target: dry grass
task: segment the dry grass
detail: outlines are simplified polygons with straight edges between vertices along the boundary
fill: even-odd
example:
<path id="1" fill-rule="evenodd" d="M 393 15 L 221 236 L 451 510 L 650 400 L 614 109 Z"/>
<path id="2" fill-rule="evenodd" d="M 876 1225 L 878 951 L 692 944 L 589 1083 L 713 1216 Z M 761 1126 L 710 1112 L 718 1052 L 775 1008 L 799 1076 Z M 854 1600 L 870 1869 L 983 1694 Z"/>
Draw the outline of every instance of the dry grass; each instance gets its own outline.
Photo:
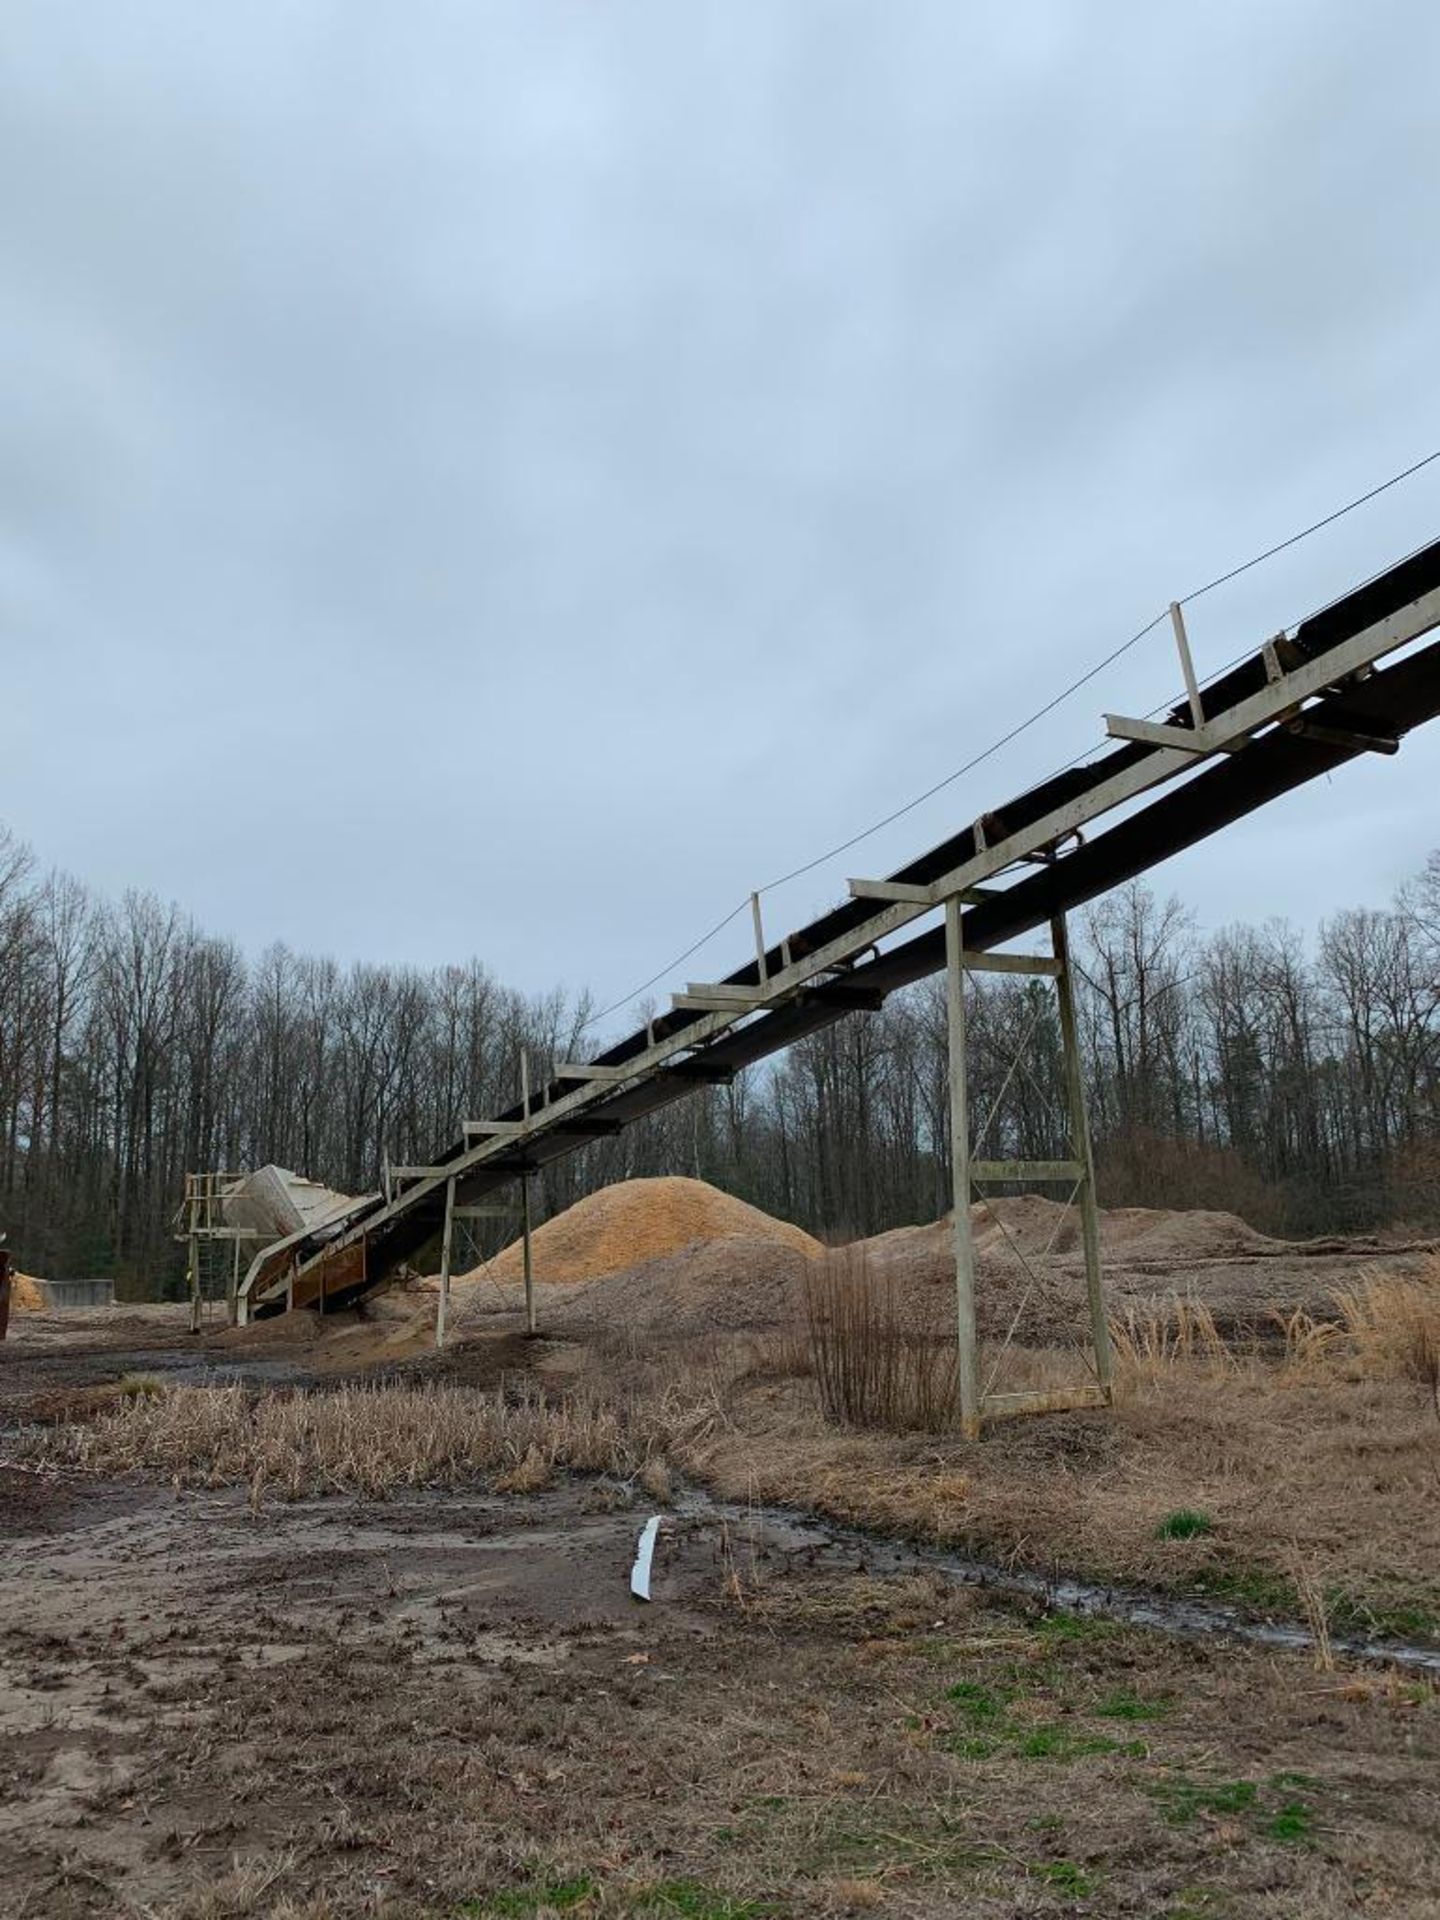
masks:
<path id="1" fill-rule="evenodd" d="M 1283 1367 L 1287 1370 L 1303 1370 L 1334 1360 L 1344 1349 L 1345 1329 L 1335 1322 L 1317 1319 L 1305 1309 L 1297 1309 L 1288 1314 L 1272 1309 L 1268 1316 L 1269 1323 L 1278 1328 L 1283 1339 Z"/>
<path id="2" fill-rule="evenodd" d="M 248 1485 L 255 1506 L 268 1496 L 292 1499 L 333 1491 L 380 1497 L 403 1487 L 452 1484 L 489 1476 L 502 1491 L 535 1492 L 562 1469 L 648 1476 L 659 1485 L 665 1446 L 702 1437 L 720 1415 L 712 1398 L 664 1393 L 643 1403 L 619 1402 L 588 1391 L 548 1400 L 533 1386 L 507 1396 L 451 1386 L 347 1385 L 334 1390 L 254 1396 L 242 1386 L 214 1389 L 181 1387 L 124 1400 L 92 1421 L 35 1432 L 28 1443 L 31 1455 L 107 1476 L 137 1471 L 163 1475 L 178 1485 Z"/>
<path id="3" fill-rule="evenodd" d="M 1329 1610 L 1324 1588 L 1313 1567 L 1297 1552 L 1292 1559 L 1291 1573 L 1314 1643 L 1314 1662 L 1318 1671 L 1334 1672 L 1335 1664 L 1329 1621 Z"/>
<path id="4" fill-rule="evenodd" d="M 1343 1328 L 1362 1372 L 1369 1378 L 1414 1380 L 1430 1388 L 1440 1408 L 1440 1263 L 1433 1263 L 1426 1277 L 1418 1280 L 1373 1273 L 1356 1287 L 1336 1290 L 1333 1295 Z"/>
<path id="5" fill-rule="evenodd" d="M 1111 1323 L 1111 1338 L 1121 1386 L 1156 1382 L 1179 1369 L 1211 1376 L 1229 1371 L 1237 1364 L 1236 1356 L 1219 1331 L 1209 1307 L 1195 1296 L 1174 1294 L 1165 1306 L 1140 1310 L 1133 1307 Z"/>
<path id="6" fill-rule="evenodd" d="M 1332 1291 L 1336 1318 L 1322 1319 L 1304 1309 L 1268 1312 L 1268 1322 L 1279 1330 L 1283 1344 L 1279 1365 L 1267 1368 L 1276 1377 L 1338 1368 L 1353 1379 L 1414 1381 L 1430 1389 L 1440 1410 L 1440 1261 L 1423 1279 L 1371 1272 L 1353 1286 Z M 1165 1304 L 1141 1310 L 1133 1307 L 1110 1324 L 1122 1386 L 1158 1385 L 1179 1371 L 1209 1379 L 1254 1367 L 1256 1354 L 1239 1351 L 1222 1335 L 1207 1305 L 1192 1295 L 1174 1295 Z"/>

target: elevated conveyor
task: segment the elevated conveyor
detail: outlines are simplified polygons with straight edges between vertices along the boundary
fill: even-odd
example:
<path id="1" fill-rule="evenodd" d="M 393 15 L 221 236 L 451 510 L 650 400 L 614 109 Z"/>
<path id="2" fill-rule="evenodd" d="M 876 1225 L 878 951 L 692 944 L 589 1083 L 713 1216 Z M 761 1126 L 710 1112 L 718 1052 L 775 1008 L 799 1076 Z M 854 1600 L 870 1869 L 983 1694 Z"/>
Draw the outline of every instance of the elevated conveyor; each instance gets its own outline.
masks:
<path id="1" fill-rule="evenodd" d="M 946 966 L 946 927 L 918 925 L 958 901 L 963 950 L 982 954 L 1047 923 L 1363 753 L 1395 753 L 1404 735 L 1440 714 L 1440 637 L 1440 560 L 1439 540 L 1264 645 L 1205 689 L 1195 688 L 1175 610 L 1190 694 L 1159 725 L 1107 716 L 1107 731 L 1118 744 L 1014 797 L 881 881 L 852 880 L 847 901 L 755 955 L 725 978 L 674 996 L 671 1010 L 585 1063 L 563 1063 L 529 1101 L 489 1120 L 467 1122 L 463 1136 L 390 1193 L 368 1196 L 316 1231 L 299 1233 L 257 1258 L 243 1284 L 244 1312 L 349 1304 L 388 1280 L 439 1234 L 452 1178 L 456 1202 L 472 1206 L 524 1175 L 767 1057 L 852 1012 L 878 1009 L 888 995 Z"/>

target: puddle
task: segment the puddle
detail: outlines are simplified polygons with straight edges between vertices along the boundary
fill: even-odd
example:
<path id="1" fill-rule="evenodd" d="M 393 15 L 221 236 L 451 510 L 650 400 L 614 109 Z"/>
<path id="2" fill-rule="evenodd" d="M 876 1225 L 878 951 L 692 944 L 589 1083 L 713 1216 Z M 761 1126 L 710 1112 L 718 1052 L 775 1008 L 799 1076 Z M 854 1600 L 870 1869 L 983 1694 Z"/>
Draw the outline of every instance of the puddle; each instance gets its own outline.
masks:
<path id="1" fill-rule="evenodd" d="M 853 1566 L 859 1561 L 875 1572 L 937 1571 L 956 1583 L 1036 1600 L 1052 1611 L 1110 1620 L 1189 1638 L 1221 1637 L 1288 1651 L 1313 1652 L 1316 1642 L 1310 1630 L 1296 1622 L 1249 1618 L 1237 1608 L 1218 1602 L 1184 1599 L 1150 1591 L 1039 1575 L 947 1552 L 894 1541 L 784 1508 L 731 1505 L 692 1488 L 682 1491 L 675 1504 L 676 1516 L 698 1522 L 719 1521 L 736 1530 L 743 1541 L 759 1533 L 758 1544 L 813 1563 Z M 1380 1639 L 1331 1636 L 1334 1655 L 1440 1677 L 1440 1650 Z"/>
<path id="2" fill-rule="evenodd" d="M 313 1377 L 308 1370 L 292 1361 L 247 1359 L 240 1361 L 218 1360 L 206 1355 L 163 1358 L 163 1367 L 169 1384 L 208 1387 L 222 1387 L 234 1385 L 286 1385 L 307 1382 Z"/>

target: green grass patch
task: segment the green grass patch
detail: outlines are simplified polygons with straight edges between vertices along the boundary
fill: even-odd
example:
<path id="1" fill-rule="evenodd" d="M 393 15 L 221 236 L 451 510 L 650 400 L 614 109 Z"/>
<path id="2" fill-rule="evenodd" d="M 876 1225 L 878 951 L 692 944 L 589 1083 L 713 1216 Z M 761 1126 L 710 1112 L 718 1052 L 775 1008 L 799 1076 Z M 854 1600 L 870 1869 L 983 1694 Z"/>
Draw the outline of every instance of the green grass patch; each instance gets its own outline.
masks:
<path id="1" fill-rule="evenodd" d="M 1051 1759 L 1068 1762 L 1084 1758 L 1118 1754 L 1143 1759 L 1147 1750 L 1144 1741 L 1121 1742 L 1107 1735 L 1086 1733 L 1063 1723 L 1049 1723 L 1034 1727 L 1020 1735 L 1013 1748 L 1019 1758 L 1032 1760 Z"/>
<path id="2" fill-rule="evenodd" d="M 1152 1782 L 1147 1788 L 1170 1825 L 1189 1825 L 1201 1816 L 1243 1819 L 1254 1835 L 1287 1844 L 1304 1844 L 1314 1835 L 1315 1815 L 1311 1804 L 1294 1791 L 1296 1787 L 1317 1785 L 1310 1776 L 1291 1772 L 1272 1774 L 1264 1788 L 1247 1780 L 1201 1782 L 1182 1774 Z"/>
<path id="3" fill-rule="evenodd" d="M 1121 1691 L 1106 1696 L 1093 1710 L 1100 1718 L 1138 1722 L 1156 1720 L 1167 1716 L 1172 1705 L 1168 1699 L 1146 1699 Z"/>
<path id="4" fill-rule="evenodd" d="M 971 1722 L 985 1722 L 1003 1719 L 1008 1709 L 1008 1699 L 985 1687 L 973 1682 L 965 1681 L 957 1683 L 946 1690 L 945 1699 L 960 1708 Z"/>
<path id="5" fill-rule="evenodd" d="M 1210 1783 L 1193 1781 L 1182 1774 L 1171 1778 L 1154 1782 L 1148 1789 L 1159 1803 L 1168 1821 L 1174 1825 L 1189 1825 L 1202 1813 L 1214 1816 L 1233 1816 L 1250 1812 L 1256 1805 L 1259 1791 L 1254 1783 L 1242 1780 Z"/>
<path id="6" fill-rule="evenodd" d="M 1331 1626 L 1339 1633 L 1426 1645 L 1440 1642 L 1440 1606 L 1428 1599 L 1363 1600 L 1344 1589 L 1326 1589 L 1326 1607 Z"/>
<path id="7" fill-rule="evenodd" d="M 1075 1863 L 1067 1860 L 1030 1863 L 1029 1872 L 1057 1890 L 1076 1898 L 1085 1898 L 1096 1890 L 1096 1880 Z"/>
<path id="8" fill-rule="evenodd" d="M 1214 1530 L 1214 1522 L 1208 1514 L 1200 1510 L 1180 1509 L 1165 1515 L 1156 1527 L 1156 1535 L 1159 1539 L 1184 1541 L 1211 1534 Z"/>
<path id="9" fill-rule="evenodd" d="M 498 1890 L 485 1898 L 462 1902 L 457 1913 L 466 1916 L 529 1916 L 545 1910 L 568 1911 L 581 1908 L 599 1895 L 599 1884 L 592 1878 L 584 1874 L 565 1878 L 548 1877 L 522 1885 Z"/>
<path id="10" fill-rule="evenodd" d="M 639 1895 L 634 1912 L 662 1920 L 662 1916 L 685 1916 L 685 1920 L 761 1920 L 762 1916 L 776 1915 L 780 1910 L 771 1902 L 733 1896 L 699 1881 L 682 1879 L 665 1882 L 645 1890 Z"/>
<path id="11" fill-rule="evenodd" d="M 993 1687 L 966 1680 L 948 1688 L 943 1698 L 958 1711 L 962 1723 L 943 1736 L 940 1744 L 960 1758 L 978 1762 L 1002 1755 L 1025 1760 L 1053 1760 L 1065 1762 L 1114 1754 L 1143 1758 L 1147 1750 L 1143 1741 L 1122 1742 L 1109 1733 L 1087 1729 L 1082 1721 L 1033 1721 L 1016 1715 L 1013 1709 L 1029 1690 L 1023 1686 Z M 1016 1679 L 1038 1680 L 1034 1669 L 1016 1668 Z M 1127 1703 L 1128 1697 L 1116 1696 L 1116 1702 Z M 1128 1717 L 1118 1712 L 1111 1717 Z"/>
<path id="12" fill-rule="evenodd" d="M 1193 1577 L 1194 1588 L 1199 1592 L 1263 1614 L 1298 1617 L 1303 1611 L 1298 1594 L 1292 1582 L 1271 1570 L 1253 1567 L 1200 1569 Z"/>
<path id="13" fill-rule="evenodd" d="M 1273 1839 L 1292 1844 L 1303 1842 L 1311 1837 L 1314 1825 L 1314 1813 L 1306 1803 L 1298 1799 L 1291 1799 L 1284 1802 L 1262 1825 L 1260 1830 Z"/>
<path id="14" fill-rule="evenodd" d="M 1041 1616 L 1033 1624 L 1034 1630 L 1042 1639 L 1055 1642 L 1089 1641 L 1112 1637 L 1120 1631 L 1119 1623 L 1104 1617 L 1093 1615 L 1054 1613 Z"/>

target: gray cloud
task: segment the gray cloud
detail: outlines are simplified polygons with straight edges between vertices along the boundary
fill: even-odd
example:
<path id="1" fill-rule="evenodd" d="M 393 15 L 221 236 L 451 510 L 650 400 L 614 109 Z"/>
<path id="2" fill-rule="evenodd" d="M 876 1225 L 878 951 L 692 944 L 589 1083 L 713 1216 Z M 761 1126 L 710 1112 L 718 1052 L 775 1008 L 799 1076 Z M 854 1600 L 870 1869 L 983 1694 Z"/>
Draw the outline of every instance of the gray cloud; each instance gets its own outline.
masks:
<path id="1" fill-rule="evenodd" d="M 969 756 L 1166 602 L 1430 449 L 1440 300 L 1433 266 L 1440 16 L 1420 5 L 1222 4 L 1181 20 L 1170 8 L 809 3 L 260 5 L 11 0 L 0 63 L 0 609 L 9 689 L 4 816 L 48 857 L 106 888 L 149 885 L 243 940 L 425 962 L 478 951 L 515 982 L 629 986 L 752 887 L 873 819 Z M 1387 890 L 1426 852 L 1440 744 L 1422 734 L 1395 763 L 1354 769 L 1168 872 L 1208 924 L 1279 911 L 1303 920 Z M 1213 666 L 1436 531 L 1440 480 L 1434 471 L 1196 608 L 1196 649 Z M 996 762 L 773 904 L 777 924 L 831 898 L 846 872 L 887 866 L 1097 738 L 1100 708 L 1147 709 L 1176 681 L 1162 633 Z M 1317 822 L 1350 857 L 1310 857 Z"/>

